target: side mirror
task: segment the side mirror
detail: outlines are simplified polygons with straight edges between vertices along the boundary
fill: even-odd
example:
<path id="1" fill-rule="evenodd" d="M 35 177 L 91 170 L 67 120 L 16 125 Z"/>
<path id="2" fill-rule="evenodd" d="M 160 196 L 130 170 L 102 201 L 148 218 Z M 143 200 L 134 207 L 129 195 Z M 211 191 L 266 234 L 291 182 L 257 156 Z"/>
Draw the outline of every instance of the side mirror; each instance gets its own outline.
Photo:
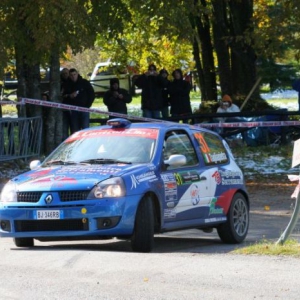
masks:
<path id="1" fill-rule="evenodd" d="M 168 160 L 166 160 L 165 159 L 164 164 L 174 167 L 179 167 L 185 165 L 187 162 L 186 156 L 179 154 L 174 154 L 176 155 L 171 155 Z"/>
<path id="2" fill-rule="evenodd" d="M 34 160 L 30 162 L 30 169 L 33 170 L 37 169 L 41 164 L 40 160 Z"/>

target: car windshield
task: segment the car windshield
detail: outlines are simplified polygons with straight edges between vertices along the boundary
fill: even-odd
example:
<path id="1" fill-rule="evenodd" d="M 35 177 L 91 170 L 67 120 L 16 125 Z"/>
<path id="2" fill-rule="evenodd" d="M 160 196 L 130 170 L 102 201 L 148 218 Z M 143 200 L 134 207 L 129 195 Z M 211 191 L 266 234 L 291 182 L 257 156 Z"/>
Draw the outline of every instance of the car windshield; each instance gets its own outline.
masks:
<path id="1" fill-rule="evenodd" d="M 149 132 L 145 129 L 134 134 L 130 134 L 130 130 L 115 131 L 111 130 L 107 130 L 83 131 L 72 136 L 63 143 L 43 162 L 43 166 L 48 166 L 53 164 L 58 165 L 64 165 L 72 163 L 93 164 L 108 164 L 123 163 L 127 164 L 136 163 L 149 163 L 152 159 L 155 147 L 156 139 L 152 137 L 146 137 L 144 132 Z"/>

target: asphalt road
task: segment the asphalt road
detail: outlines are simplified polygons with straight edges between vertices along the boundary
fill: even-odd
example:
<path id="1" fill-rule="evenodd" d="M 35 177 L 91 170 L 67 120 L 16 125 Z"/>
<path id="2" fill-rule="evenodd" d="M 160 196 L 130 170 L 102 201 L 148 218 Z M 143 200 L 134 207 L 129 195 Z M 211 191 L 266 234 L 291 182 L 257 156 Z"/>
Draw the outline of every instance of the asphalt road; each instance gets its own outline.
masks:
<path id="1" fill-rule="evenodd" d="M 232 254 L 232 250 L 238 247 L 243 247 L 264 239 L 271 239 L 276 241 L 290 220 L 290 209 L 288 203 L 286 208 L 280 207 L 280 210 L 265 211 L 258 207 L 253 207 L 250 216 L 250 228 L 246 241 L 240 245 L 224 245 L 219 239 L 216 232 L 206 234 L 198 230 L 179 231 L 156 236 L 155 241 L 155 248 L 152 253 L 144 254 L 131 252 L 130 242 L 115 239 L 103 241 L 35 243 L 35 248 L 16 248 L 12 239 L 0 239 L 0 272 L 1 276 L 0 299 L 135 299 L 270 299 L 299 299 L 300 295 L 300 259 L 288 257 L 248 256 Z M 295 230 L 293 237 L 299 238 L 299 230 Z"/>
<path id="2" fill-rule="evenodd" d="M 212 239 L 177 236 L 176 238 L 170 237 L 157 237 L 155 252 L 147 254 L 131 253 L 128 242 L 115 240 L 111 241 L 77 243 L 38 243 L 33 249 L 16 248 L 10 239 L 0 239 L 0 248 L 1 262 L 0 266 L 1 280 L 0 291 L 1 299 L 152 299 L 254 299 L 258 298 L 267 299 L 299 299 L 300 260 L 293 258 L 237 255 L 230 254 L 231 247 L 223 247 L 217 239 Z"/>

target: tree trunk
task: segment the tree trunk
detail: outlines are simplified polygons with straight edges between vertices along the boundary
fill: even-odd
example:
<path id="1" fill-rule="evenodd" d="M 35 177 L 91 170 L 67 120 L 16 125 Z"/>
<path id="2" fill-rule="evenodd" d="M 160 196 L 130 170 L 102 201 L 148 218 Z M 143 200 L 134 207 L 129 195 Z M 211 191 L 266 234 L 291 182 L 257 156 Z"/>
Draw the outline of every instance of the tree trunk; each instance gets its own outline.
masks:
<path id="1" fill-rule="evenodd" d="M 62 113 L 61 109 L 51 108 L 47 108 L 47 115 L 45 119 L 45 125 L 46 129 L 45 134 L 45 154 L 51 153 L 62 141 Z M 51 102 L 61 102 L 60 87 L 60 67 L 59 54 L 58 49 L 54 49 L 52 53 L 50 61 L 50 92 L 49 97 Z"/>
<path id="2" fill-rule="evenodd" d="M 28 66 L 27 89 L 28 87 L 28 97 L 34 99 L 41 99 L 42 94 L 41 96 L 40 79 L 40 65 L 41 64 L 37 63 L 31 66 Z M 28 105 L 29 111 L 29 117 L 38 116 L 42 116 L 42 107 L 38 105 Z"/>
<path id="3" fill-rule="evenodd" d="M 198 79 L 199 83 L 200 92 L 201 96 L 201 100 L 203 100 L 203 94 L 204 96 L 206 92 L 205 91 L 204 74 L 201 61 L 200 58 L 200 52 L 198 43 L 196 38 L 194 39 L 193 48 L 193 54 L 196 66 L 197 74 Z"/>
<path id="4" fill-rule="evenodd" d="M 210 22 L 208 16 L 204 10 L 201 16 L 197 16 L 195 19 L 195 22 L 201 46 L 201 54 L 204 76 L 204 86 L 205 94 L 201 96 L 203 100 L 217 100 L 216 79 L 215 67 L 213 55 L 213 50 L 210 32 Z M 204 9 L 207 5 L 206 0 L 201 0 L 201 4 Z M 196 4 L 199 0 L 195 0 Z"/>
<path id="5" fill-rule="evenodd" d="M 226 37 L 228 37 L 228 33 L 226 21 L 226 8 L 223 0 L 213 0 L 212 3 L 214 12 L 213 17 L 213 30 L 214 46 L 216 51 L 218 63 L 218 72 L 221 90 L 223 94 L 227 94 L 232 95 L 233 91 L 232 86 L 231 67 L 230 60 L 229 49 L 227 44 Z"/>
<path id="6" fill-rule="evenodd" d="M 234 94 L 239 95 L 243 98 L 245 98 L 256 82 L 256 57 L 253 49 L 249 42 L 245 41 L 246 31 L 251 32 L 252 30 L 252 25 L 251 20 L 253 13 L 253 0 L 246 0 L 242 3 L 237 1 L 230 1 L 229 4 L 231 20 L 230 27 L 230 34 L 232 37 L 231 49 L 232 69 L 233 86 Z M 255 95 L 259 97 L 259 89 L 257 89 Z"/>
<path id="7" fill-rule="evenodd" d="M 19 49 L 17 45 L 15 48 L 16 64 L 16 73 L 18 82 L 17 95 L 18 99 L 27 97 L 27 93 L 26 74 L 27 65 L 24 63 L 24 58 L 21 49 Z M 19 105 L 17 106 L 18 112 L 18 117 L 22 118 L 23 117 L 27 117 L 26 109 L 26 105 Z"/>

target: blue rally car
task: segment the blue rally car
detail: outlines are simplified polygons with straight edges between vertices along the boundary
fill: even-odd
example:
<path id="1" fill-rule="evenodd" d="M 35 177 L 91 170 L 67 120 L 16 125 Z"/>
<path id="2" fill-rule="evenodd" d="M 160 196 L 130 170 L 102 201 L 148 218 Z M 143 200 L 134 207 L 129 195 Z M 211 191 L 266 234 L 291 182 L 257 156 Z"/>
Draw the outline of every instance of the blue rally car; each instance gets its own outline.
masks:
<path id="1" fill-rule="evenodd" d="M 92 127 L 73 134 L 42 162 L 34 161 L 30 164 L 31 170 L 14 178 L 5 185 L 2 191 L 0 201 L 0 237 L 13 237 L 16 247 L 33 247 L 34 240 L 47 241 L 112 238 L 114 237 L 130 239 L 133 251 L 150 252 L 154 244 L 154 234 L 177 230 L 196 228 L 210 233 L 215 227 L 222 241 L 226 243 L 241 243 L 247 235 L 249 223 L 249 201 L 242 172 L 237 165 L 226 141 L 214 132 L 198 127 L 174 123 L 132 123 L 125 119 L 110 119 L 106 126 Z"/>

